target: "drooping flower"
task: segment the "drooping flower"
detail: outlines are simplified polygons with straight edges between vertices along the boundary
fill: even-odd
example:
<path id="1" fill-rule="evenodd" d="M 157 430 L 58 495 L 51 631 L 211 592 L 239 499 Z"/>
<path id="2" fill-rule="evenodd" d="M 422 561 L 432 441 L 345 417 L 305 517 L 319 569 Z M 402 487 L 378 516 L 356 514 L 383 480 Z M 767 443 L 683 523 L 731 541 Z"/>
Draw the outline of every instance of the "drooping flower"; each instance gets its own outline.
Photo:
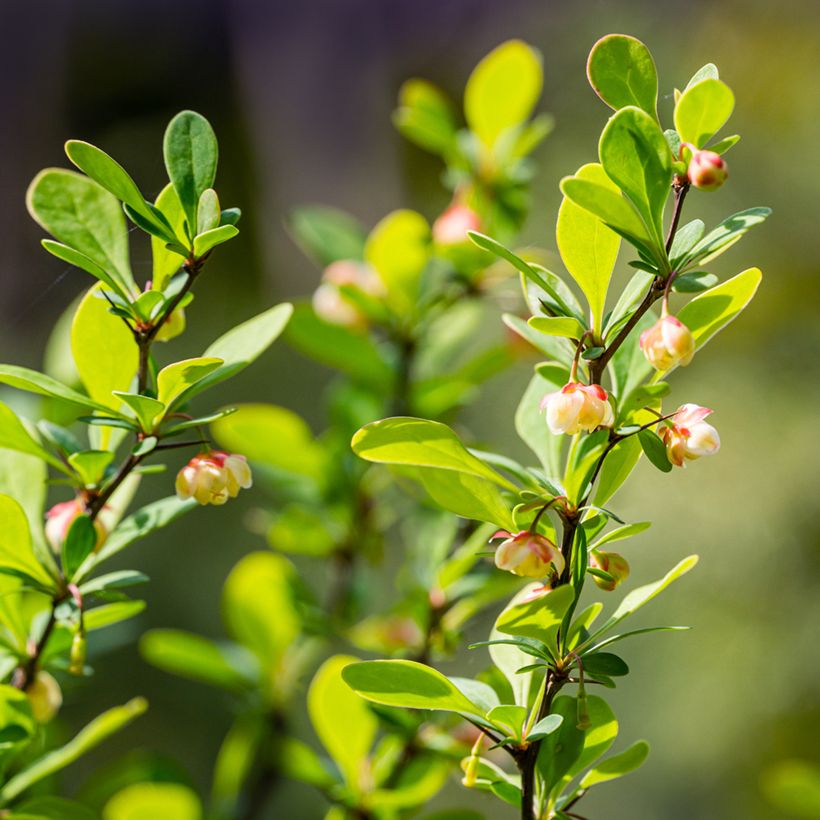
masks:
<path id="1" fill-rule="evenodd" d="M 367 324 L 367 319 L 356 304 L 341 291 L 342 287 L 354 288 L 366 296 L 377 298 L 384 294 L 384 286 L 377 273 L 369 266 L 362 262 L 354 260 L 337 260 L 329 265 L 323 272 L 321 283 L 313 295 L 312 304 L 317 315 L 329 323 L 354 328 L 364 328 Z"/>
<path id="2" fill-rule="evenodd" d="M 226 453 L 221 451 L 210 451 L 196 456 L 178 473 L 176 481 L 176 492 L 178 497 L 184 500 L 192 497 L 202 505 L 212 504 L 219 505 L 238 495 L 240 488 L 248 488 L 253 485 L 251 471 L 244 456 Z"/>
<path id="3" fill-rule="evenodd" d="M 593 550 L 590 554 L 590 566 L 603 571 L 612 576 L 612 580 L 606 579 L 593 574 L 593 580 L 598 587 L 607 591 L 612 591 L 629 576 L 630 570 L 629 564 L 623 556 L 614 552 L 606 552 L 599 550 Z"/>
<path id="4" fill-rule="evenodd" d="M 587 385 L 577 382 L 569 382 L 559 391 L 545 396 L 541 403 L 541 408 L 546 410 L 546 421 L 552 433 L 557 435 L 563 433 L 573 435 L 581 431 L 590 432 L 600 426 L 611 426 L 614 422 L 614 414 L 608 399 L 608 394 L 599 384 Z"/>
<path id="5" fill-rule="evenodd" d="M 57 713 L 62 705 L 63 699 L 61 689 L 54 677 L 44 670 L 40 670 L 26 690 L 26 694 L 29 700 L 35 720 L 41 724 L 48 723 Z"/>
<path id="6" fill-rule="evenodd" d="M 694 460 L 702 456 L 715 454 L 720 449 L 720 438 L 716 428 L 703 420 L 714 411 L 694 404 L 688 403 L 681 406 L 665 424 L 660 425 L 659 433 L 666 446 L 667 456 L 672 464 L 683 467 L 686 460 Z"/>
<path id="7" fill-rule="evenodd" d="M 719 154 L 713 151 L 694 149 L 687 170 L 687 175 L 690 182 L 697 189 L 707 191 L 714 191 L 721 187 L 728 177 L 728 169 L 726 163 Z"/>
<path id="8" fill-rule="evenodd" d="M 664 371 L 678 365 L 684 366 L 689 364 L 694 356 L 695 348 L 694 338 L 688 327 L 675 317 L 667 314 L 662 316 L 653 326 L 641 333 L 639 343 L 642 351 L 649 362 L 656 370 Z"/>
<path id="9" fill-rule="evenodd" d="M 463 204 L 457 203 L 448 207 L 435 221 L 432 227 L 432 235 L 435 243 L 442 246 L 450 246 L 463 244 L 469 242 L 467 231 L 478 231 L 482 228 L 479 216 L 474 210 Z"/>
<path id="10" fill-rule="evenodd" d="M 563 555 L 553 542 L 543 535 L 525 530 L 514 534 L 502 530 L 494 534 L 493 539 L 503 538 L 502 543 L 498 545 L 495 555 L 495 563 L 498 568 L 520 576 L 538 578 L 558 576 L 563 572 L 565 565 Z"/>
<path id="11" fill-rule="evenodd" d="M 46 512 L 45 537 L 54 552 L 59 554 L 71 526 L 76 519 L 87 512 L 82 499 L 76 498 L 69 501 L 59 503 L 55 505 Z M 108 533 L 106 528 L 100 519 L 96 518 L 93 523 L 98 536 L 95 550 L 100 548 Z"/>

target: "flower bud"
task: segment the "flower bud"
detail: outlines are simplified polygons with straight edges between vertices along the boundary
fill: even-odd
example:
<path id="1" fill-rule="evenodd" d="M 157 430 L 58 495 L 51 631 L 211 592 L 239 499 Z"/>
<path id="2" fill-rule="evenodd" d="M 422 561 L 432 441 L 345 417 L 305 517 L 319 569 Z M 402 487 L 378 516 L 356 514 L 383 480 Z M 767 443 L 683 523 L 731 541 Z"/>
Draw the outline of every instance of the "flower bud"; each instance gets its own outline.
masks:
<path id="1" fill-rule="evenodd" d="M 539 578 L 556 576 L 563 572 L 565 565 L 563 555 L 553 542 L 544 536 L 525 530 L 513 535 L 506 531 L 499 531 L 492 538 L 505 538 L 495 551 L 495 563 L 498 568 L 520 576 Z"/>
<path id="2" fill-rule="evenodd" d="M 451 246 L 464 244 L 469 242 L 467 231 L 478 231 L 482 228 L 478 214 L 473 210 L 465 205 L 457 203 L 447 208 L 436 220 L 432 227 L 432 234 L 434 242 L 441 246 Z"/>
<path id="3" fill-rule="evenodd" d="M 47 723 L 56 715 L 62 704 L 62 694 L 59 684 L 48 672 L 40 670 L 25 692 L 29 699 L 35 720 L 41 724 Z"/>
<path id="4" fill-rule="evenodd" d="M 223 504 L 229 499 L 237 496 L 240 488 L 248 488 L 253 484 L 250 468 L 244 456 L 230 454 L 220 451 L 209 451 L 194 457 L 178 474 L 176 481 L 176 492 L 178 497 L 184 500 L 192 497 L 202 505 L 210 504 L 219 505 Z"/>
<path id="5" fill-rule="evenodd" d="M 84 668 L 86 659 L 87 643 L 85 634 L 81 631 L 77 631 L 74 635 L 70 650 L 68 673 L 74 675 L 82 675 Z"/>
<path id="6" fill-rule="evenodd" d="M 69 501 L 58 503 L 46 512 L 45 537 L 54 552 L 59 554 L 69 530 L 75 520 L 86 513 L 85 504 L 78 498 Z M 94 527 L 98 535 L 95 551 L 99 549 L 107 536 L 107 529 L 98 517 L 94 521 Z"/>
<path id="7" fill-rule="evenodd" d="M 614 422 L 614 415 L 605 390 L 599 385 L 584 385 L 578 382 L 569 382 L 559 391 L 545 396 L 541 403 L 541 408 L 546 410 L 546 421 L 552 433 L 557 435 L 563 433 L 573 435 L 582 431 L 590 432 L 601 426 L 611 426 Z"/>
<path id="8" fill-rule="evenodd" d="M 461 767 L 464 772 L 464 776 L 462 779 L 462 785 L 468 788 L 474 788 L 478 779 L 478 772 L 480 761 L 480 752 L 484 737 L 480 734 L 472 747 L 470 756 L 461 761 Z"/>
<path id="9" fill-rule="evenodd" d="M 644 331 L 640 336 L 640 347 L 648 361 L 656 370 L 665 371 L 677 365 L 685 366 L 691 362 L 695 351 L 695 342 L 692 334 L 688 327 L 675 317 L 670 315 L 664 315 L 650 328 Z"/>
<path id="10" fill-rule="evenodd" d="M 720 155 L 713 151 L 705 150 L 694 150 L 686 172 L 690 183 L 696 188 L 706 191 L 714 191 L 721 187 L 728 177 L 728 167 Z"/>
<path id="11" fill-rule="evenodd" d="M 625 558 L 618 553 L 593 550 L 590 554 L 590 565 L 611 575 L 613 580 L 609 580 L 593 575 L 593 580 L 598 587 L 607 591 L 611 591 L 629 576 L 630 568 Z"/>
<path id="12" fill-rule="evenodd" d="M 702 456 L 715 454 L 720 449 L 720 439 L 717 430 L 704 420 L 713 410 L 690 403 L 682 405 L 666 423 L 660 426 L 659 434 L 666 446 L 667 456 L 672 464 L 683 467 L 686 460 L 694 460 Z"/>
<path id="13" fill-rule="evenodd" d="M 375 271 L 363 262 L 352 260 L 339 260 L 330 264 L 323 272 L 321 284 L 314 293 L 312 302 L 315 313 L 326 322 L 352 328 L 364 328 L 367 324 L 367 319 L 356 304 L 352 301 L 339 289 L 344 286 L 355 288 L 365 295 L 375 298 L 381 297 L 384 292 L 383 284 Z"/>

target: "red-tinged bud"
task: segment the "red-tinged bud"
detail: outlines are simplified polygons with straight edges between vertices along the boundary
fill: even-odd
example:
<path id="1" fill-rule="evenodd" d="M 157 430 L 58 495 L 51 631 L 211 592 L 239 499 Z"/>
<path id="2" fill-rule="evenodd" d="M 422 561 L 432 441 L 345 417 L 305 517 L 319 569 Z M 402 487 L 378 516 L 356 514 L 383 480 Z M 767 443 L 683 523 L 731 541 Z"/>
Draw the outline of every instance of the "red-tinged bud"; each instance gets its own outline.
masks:
<path id="1" fill-rule="evenodd" d="M 559 391 L 545 396 L 541 403 L 541 408 L 546 411 L 546 420 L 551 432 L 556 435 L 564 433 L 573 435 L 582 431 L 590 432 L 601 426 L 611 426 L 614 422 L 614 414 L 608 399 L 608 394 L 599 384 L 587 385 L 577 382 L 569 382 Z"/>
<path id="2" fill-rule="evenodd" d="M 618 553 L 595 550 L 590 553 L 590 565 L 609 574 L 613 580 L 606 579 L 593 575 L 593 580 L 598 587 L 606 591 L 612 591 L 629 576 L 630 568 L 625 558 Z"/>
<path id="3" fill-rule="evenodd" d="M 48 673 L 41 669 L 26 690 L 26 694 L 30 702 L 35 720 L 41 724 L 48 723 L 58 712 L 62 704 L 62 694 L 59 683 Z"/>
<path id="4" fill-rule="evenodd" d="M 250 468 L 244 456 L 231 454 L 219 451 L 210 451 L 194 457 L 177 475 L 176 484 L 177 497 L 184 500 L 192 497 L 202 505 L 212 504 L 219 505 L 238 495 L 240 488 L 248 488 L 252 486 L 252 477 Z"/>
<path id="5" fill-rule="evenodd" d="M 79 631 L 74 634 L 70 650 L 69 663 L 68 672 L 73 675 L 82 675 L 84 670 L 87 650 L 87 642 L 84 632 Z"/>
<path id="6" fill-rule="evenodd" d="M 514 535 L 505 531 L 499 531 L 493 538 L 505 538 L 496 550 L 495 563 L 498 568 L 520 576 L 538 578 L 548 577 L 552 579 L 563 572 L 565 565 L 563 555 L 553 542 L 542 535 L 528 531 L 522 531 Z"/>
<path id="7" fill-rule="evenodd" d="M 434 242 L 441 246 L 451 246 L 469 243 L 468 231 L 481 231 L 481 222 L 477 213 L 465 205 L 458 203 L 450 206 L 437 218 L 432 227 L 432 234 Z"/>
<path id="8" fill-rule="evenodd" d="M 362 262 L 354 260 L 339 260 L 330 264 L 323 272 L 321 284 L 314 293 L 312 302 L 315 313 L 326 322 L 352 328 L 364 329 L 367 325 L 367 319 L 356 304 L 341 291 L 341 287 L 355 288 L 365 295 L 374 298 L 381 298 L 384 294 L 384 286 L 377 273 L 369 266 Z"/>
<path id="9" fill-rule="evenodd" d="M 677 365 L 685 366 L 691 362 L 695 351 L 695 342 L 692 334 L 688 327 L 675 317 L 670 315 L 663 315 L 653 326 L 642 333 L 640 337 L 640 347 L 650 364 L 658 371 L 665 371 Z"/>
<path id="10" fill-rule="evenodd" d="M 728 177 L 728 168 L 721 156 L 715 152 L 707 150 L 695 150 L 689 163 L 687 171 L 689 182 L 696 188 L 706 191 L 714 191 L 721 187 Z"/>
<path id="11" fill-rule="evenodd" d="M 673 465 L 684 467 L 686 461 L 717 453 L 720 448 L 720 438 L 716 429 L 704 420 L 713 410 L 690 403 L 682 405 L 666 423 L 660 426 L 659 433 L 666 446 L 668 459 Z"/>
<path id="12" fill-rule="evenodd" d="M 86 513 L 85 504 L 78 498 L 69 501 L 58 503 L 46 512 L 45 537 L 54 552 L 59 554 L 69 530 L 75 520 Z M 99 549 L 107 537 L 107 530 L 98 517 L 94 522 L 94 527 L 98 535 L 95 551 Z"/>

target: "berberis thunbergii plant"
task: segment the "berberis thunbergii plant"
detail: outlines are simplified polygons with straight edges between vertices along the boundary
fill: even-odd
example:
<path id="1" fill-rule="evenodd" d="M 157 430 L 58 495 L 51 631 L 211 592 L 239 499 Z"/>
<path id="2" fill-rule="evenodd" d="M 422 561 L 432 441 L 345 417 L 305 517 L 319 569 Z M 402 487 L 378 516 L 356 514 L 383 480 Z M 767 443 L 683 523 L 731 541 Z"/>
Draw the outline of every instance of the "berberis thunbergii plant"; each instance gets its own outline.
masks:
<path id="1" fill-rule="evenodd" d="M 499 569 L 532 579 L 499 615 L 487 645 L 491 659 L 509 683 L 492 686 L 482 681 L 448 678 L 425 663 L 400 658 L 342 664 L 341 676 L 360 696 L 380 705 L 458 713 L 483 733 L 462 765 L 464 786 L 486 790 L 520 809 L 522 820 L 574 817 L 579 802 L 592 787 L 635 770 L 645 759 L 649 747 L 642 740 L 599 763 L 619 731 L 616 718 L 604 699 L 587 693 L 591 683 L 610 687 L 630 670 L 612 645 L 637 634 L 683 628 L 663 626 L 620 631 L 621 623 L 694 566 L 698 556 L 686 557 L 657 582 L 630 591 L 601 625 L 596 622 L 605 604 L 581 599 L 586 582 L 610 592 L 627 580 L 629 564 L 609 547 L 647 529 L 649 521 L 624 523 L 608 504 L 643 455 L 663 473 L 719 450 L 718 432 L 706 420 L 712 411 L 693 402 L 697 394 L 663 408 L 673 370 L 687 363 L 752 300 L 761 272 L 753 267 L 722 283 L 707 267 L 770 213 L 765 207 L 735 213 L 709 231 L 700 219 L 682 220 L 683 207 L 727 181 L 727 168 L 722 155 L 738 141 L 738 136 L 716 137 L 731 115 L 735 99 L 712 63 L 701 68 L 674 98 L 673 129 L 664 130 L 658 115 L 658 80 L 653 60 L 645 45 L 628 36 L 609 35 L 594 45 L 588 61 L 588 77 L 595 92 L 615 112 L 602 129 L 598 158 L 561 182 L 564 199 L 557 218 L 557 244 L 564 266 L 587 303 L 583 307 L 563 277 L 532 265 L 484 233 L 470 232 L 473 243 L 515 265 L 529 294 L 535 287 L 541 312 L 529 320 L 529 328 L 553 338 L 553 360 L 538 365 L 516 415 L 516 429 L 541 463 L 535 468 L 467 448 L 447 425 L 419 418 L 395 417 L 365 425 L 353 438 L 353 450 L 367 461 L 391 465 L 400 475 L 421 485 L 437 505 L 463 518 L 487 522 L 498 529 L 495 562 Z M 622 241 L 634 273 L 615 299 L 608 295 Z M 511 767 L 505 768 L 481 756 L 483 739 L 507 752 Z M 385 817 L 394 815 L 363 812 L 344 816 Z"/>
<path id="2" fill-rule="evenodd" d="M 193 298 L 192 287 L 217 246 L 237 236 L 238 208 L 222 209 L 214 185 L 218 144 L 210 124 L 200 115 L 186 110 L 172 119 L 165 134 L 164 155 L 169 181 L 153 203 L 147 201 L 127 172 L 105 152 L 83 141 L 68 141 L 65 152 L 80 172 L 56 168 L 43 170 L 30 185 L 27 201 L 32 217 L 55 238 L 42 240 L 45 250 L 98 280 L 80 300 L 71 320 L 70 345 L 78 383 L 73 386 L 46 374 L 13 365 L 0 365 L 0 383 L 46 398 L 39 421 L 31 423 L 0 402 L 0 678 L 0 815 L 85 818 L 88 810 L 62 798 L 29 797 L 29 787 L 67 765 L 146 709 L 141 697 L 103 713 L 63 747 L 48 752 L 49 736 L 43 728 L 58 712 L 63 697 L 56 676 L 90 676 L 86 662 L 87 634 L 140 613 L 145 602 L 129 598 L 123 590 L 149 580 L 139 572 L 125 569 L 99 574 L 107 559 L 201 503 L 221 504 L 252 483 L 245 457 L 210 449 L 202 427 L 231 410 L 204 415 L 190 408 L 193 398 L 245 368 L 277 338 L 291 314 L 291 305 L 281 304 L 224 333 L 199 357 L 162 364 L 153 344 L 178 336 L 185 328 L 184 312 Z M 156 459 L 174 454 L 177 448 L 200 450 L 165 488 L 170 495 L 124 516 L 143 474 L 165 469 Z M 127 219 L 149 236 L 154 259 L 151 281 L 138 285 L 131 272 Z M 54 487 L 55 502 L 44 516 L 47 482 Z"/>

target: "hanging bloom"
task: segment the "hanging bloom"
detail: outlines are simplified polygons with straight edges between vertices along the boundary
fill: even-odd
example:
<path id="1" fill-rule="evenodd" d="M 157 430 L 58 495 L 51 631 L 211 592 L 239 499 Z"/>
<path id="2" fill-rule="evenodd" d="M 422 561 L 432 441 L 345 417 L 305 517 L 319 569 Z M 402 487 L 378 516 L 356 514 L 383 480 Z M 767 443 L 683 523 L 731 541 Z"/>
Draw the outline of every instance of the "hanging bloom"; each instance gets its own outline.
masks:
<path id="1" fill-rule="evenodd" d="M 469 242 L 467 231 L 479 231 L 481 227 L 481 222 L 477 213 L 465 205 L 457 203 L 448 207 L 435 221 L 432 227 L 432 235 L 435 243 L 442 246 L 460 245 Z"/>
<path id="2" fill-rule="evenodd" d="M 689 403 L 681 406 L 665 424 L 660 425 L 659 433 L 666 446 L 667 456 L 672 464 L 683 467 L 686 460 L 694 460 L 702 456 L 715 454 L 720 449 L 720 440 L 717 429 L 703 420 L 714 411 L 710 409 Z"/>
<path id="3" fill-rule="evenodd" d="M 629 564 L 623 556 L 617 553 L 594 550 L 590 554 L 590 566 L 608 573 L 614 580 L 609 580 L 592 575 L 594 582 L 600 588 L 607 591 L 611 591 L 629 576 L 630 570 Z"/>
<path id="4" fill-rule="evenodd" d="M 650 364 L 658 371 L 665 371 L 677 365 L 685 366 L 691 362 L 695 351 L 695 342 L 692 334 L 688 327 L 675 317 L 667 314 L 662 316 L 652 327 L 644 331 L 640 336 L 640 347 Z"/>
<path id="5" fill-rule="evenodd" d="M 514 534 L 501 530 L 494 534 L 493 539 L 501 538 L 506 539 L 496 548 L 495 563 L 498 568 L 520 576 L 539 578 L 559 575 L 563 572 L 565 565 L 563 555 L 553 542 L 543 535 L 525 530 Z"/>
<path id="6" fill-rule="evenodd" d="M 40 670 L 26 690 L 26 694 L 29 700 L 35 720 L 42 725 L 48 722 L 58 713 L 63 701 L 62 694 L 59 683 L 47 672 Z"/>
<path id="7" fill-rule="evenodd" d="M 377 273 L 369 266 L 362 262 L 354 260 L 339 260 L 330 264 L 323 272 L 321 284 L 314 293 L 312 302 L 314 310 L 318 316 L 329 323 L 354 328 L 364 328 L 368 321 L 356 304 L 346 297 L 340 288 L 345 287 L 355 288 L 368 297 L 379 298 L 384 294 L 383 284 Z"/>
<path id="8" fill-rule="evenodd" d="M 47 541 L 55 553 L 59 554 L 69 530 L 75 519 L 87 513 L 82 499 L 76 498 L 69 501 L 59 503 L 55 505 L 46 512 L 45 535 Z M 100 519 L 96 518 L 93 523 L 98 536 L 95 550 L 100 548 L 108 533 L 106 528 Z"/>
<path id="9" fill-rule="evenodd" d="M 546 411 L 547 424 L 554 435 L 564 433 L 572 435 L 582 431 L 590 432 L 600 426 L 611 426 L 614 422 L 614 415 L 605 390 L 599 384 L 585 385 L 578 382 L 569 382 L 559 391 L 545 396 L 541 403 L 541 409 Z"/>
<path id="10" fill-rule="evenodd" d="M 229 499 L 237 496 L 240 488 L 249 488 L 253 484 L 250 468 L 244 456 L 231 454 L 220 451 L 210 451 L 196 456 L 178 473 L 176 481 L 176 492 L 178 497 L 184 500 L 192 497 L 202 505 L 212 504 L 217 505 L 223 504 Z"/>
<path id="11" fill-rule="evenodd" d="M 728 177 L 728 167 L 720 155 L 713 151 L 695 149 L 687 169 L 687 175 L 691 184 L 698 189 L 706 191 L 714 191 L 721 187 Z"/>

